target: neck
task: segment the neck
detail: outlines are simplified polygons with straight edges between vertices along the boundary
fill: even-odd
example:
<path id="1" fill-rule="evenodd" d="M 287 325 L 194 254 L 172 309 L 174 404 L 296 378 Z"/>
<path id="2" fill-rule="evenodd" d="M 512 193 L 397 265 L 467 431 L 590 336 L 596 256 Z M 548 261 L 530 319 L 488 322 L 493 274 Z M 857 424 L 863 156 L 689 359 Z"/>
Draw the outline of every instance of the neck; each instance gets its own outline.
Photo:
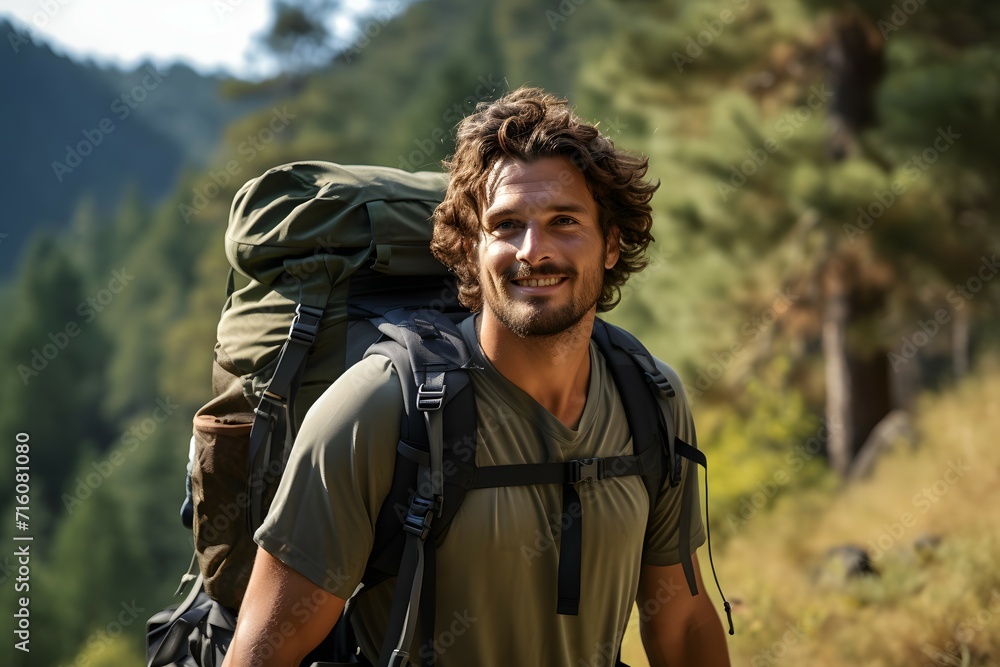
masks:
<path id="1" fill-rule="evenodd" d="M 476 318 L 478 338 L 484 354 L 499 373 L 529 395 L 571 430 L 577 428 L 585 406 L 591 372 L 589 345 L 595 317 L 595 310 L 589 313 L 570 329 L 552 336 L 536 336 L 521 338 L 512 332 L 496 318 L 487 306 Z"/>

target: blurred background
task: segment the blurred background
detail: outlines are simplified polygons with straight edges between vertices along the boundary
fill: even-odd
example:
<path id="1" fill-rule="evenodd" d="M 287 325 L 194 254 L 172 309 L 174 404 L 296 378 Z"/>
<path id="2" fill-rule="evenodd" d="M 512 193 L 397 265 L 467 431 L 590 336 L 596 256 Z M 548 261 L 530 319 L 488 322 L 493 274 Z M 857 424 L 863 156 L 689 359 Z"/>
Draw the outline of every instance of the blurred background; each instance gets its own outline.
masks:
<path id="1" fill-rule="evenodd" d="M 649 269 L 633 278 L 609 319 L 630 329 L 682 375 L 711 468 L 709 514 L 718 575 L 733 606 L 737 633 L 730 642 L 734 665 L 1000 665 L 1000 448 L 989 444 L 1000 427 L 998 228 L 1000 160 L 1000 5 L 990 0 L 664 0 L 426 1 L 222 0 L 211 2 L 0 1 L 1 120 L 0 326 L 0 509 L 2 609 L 16 610 L 15 436 L 30 436 L 31 653 L 14 649 L 12 612 L 0 619 L 0 664 L 108 667 L 142 663 L 145 619 L 167 605 L 192 552 L 191 537 L 178 521 L 192 415 L 209 398 L 211 359 L 228 266 L 221 246 L 232 196 L 245 181 L 282 162 L 307 158 L 435 171 L 453 148 L 452 129 L 476 104 L 528 83 L 560 93 L 620 146 L 649 156 L 649 176 L 660 181 Z M 623 642 L 626 662 L 646 665 L 634 626 Z"/>

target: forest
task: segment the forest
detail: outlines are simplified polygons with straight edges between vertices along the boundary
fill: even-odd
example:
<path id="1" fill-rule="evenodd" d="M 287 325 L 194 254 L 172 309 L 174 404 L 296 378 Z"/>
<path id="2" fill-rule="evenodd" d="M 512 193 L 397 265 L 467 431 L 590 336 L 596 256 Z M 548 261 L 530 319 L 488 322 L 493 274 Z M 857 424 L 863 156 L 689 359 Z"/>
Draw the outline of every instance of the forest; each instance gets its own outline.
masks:
<path id="1" fill-rule="evenodd" d="M 193 413 L 210 398 L 213 347 L 229 269 L 222 243 L 233 197 L 244 182 L 281 163 L 307 159 L 436 171 L 452 150 L 454 125 L 477 106 L 523 84 L 539 85 L 563 96 L 619 146 L 649 157 L 649 177 L 659 181 L 649 268 L 624 286 L 622 303 L 607 315 L 679 371 L 693 408 L 700 446 L 710 458 L 708 515 L 718 576 L 733 606 L 737 634 L 729 640 L 734 665 L 945 665 L 983 667 L 1000 663 L 1000 454 L 988 435 L 1000 427 L 1000 288 L 998 280 L 1000 145 L 1000 5 L 989 0 L 545 0 L 373 2 L 351 44 L 331 44 L 316 22 L 338 3 L 281 0 L 266 45 L 287 65 L 281 76 L 257 82 L 202 77 L 189 70 L 116 72 L 69 60 L 12 38 L 1 80 L 26 92 L 1 107 L 8 131 L 0 283 L 0 432 L 6 443 L 0 462 L 0 584 L 0 664 L 107 667 L 141 664 L 146 619 L 169 604 L 194 547 L 179 518 Z M 633 614 L 622 656 L 632 666 L 646 665 Z M 31 652 L 15 648 L 20 608 L 31 612 Z M 24 505 L 22 484 L 30 486 L 30 542 L 18 541 Z M 19 580 L 19 550 L 30 550 L 30 579 Z M 145 78 L 149 103 L 127 97 Z M 861 574 L 849 557 L 861 551 L 869 565 Z M 75 149 L 95 137 L 90 158 Z"/>

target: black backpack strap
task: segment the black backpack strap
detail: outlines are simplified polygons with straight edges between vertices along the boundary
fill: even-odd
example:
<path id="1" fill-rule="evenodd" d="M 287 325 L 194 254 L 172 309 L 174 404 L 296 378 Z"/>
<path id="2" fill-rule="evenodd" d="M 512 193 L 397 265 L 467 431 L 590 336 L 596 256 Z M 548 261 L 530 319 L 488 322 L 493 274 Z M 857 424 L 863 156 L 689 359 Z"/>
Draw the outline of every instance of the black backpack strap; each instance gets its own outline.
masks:
<path id="1" fill-rule="evenodd" d="M 248 463 L 249 467 L 246 494 L 248 506 L 247 520 L 251 535 L 263 521 L 266 482 L 280 472 L 286 455 L 295 435 L 294 416 L 294 398 L 305 362 L 311 350 L 323 316 L 323 308 L 299 303 L 287 338 L 279 354 L 273 375 L 262 395 L 259 405 L 254 411 L 255 415 L 249 439 Z"/>
<path id="2" fill-rule="evenodd" d="M 390 311 L 376 324 L 386 339 L 372 346 L 366 354 L 385 354 L 395 366 L 403 389 L 404 409 L 392 488 L 376 521 L 373 553 L 364 579 L 372 582 L 398 571 L 397 582 L 387 630 L 380 653 L 379 667 L 401 667 L 408 664 L 418 614 L 422 621 L 423 644 L 433 646 L 436 578 L 436 547 L 458 509 L 466 490 L 445 474 L 458 468 L 444 465 L 445 460 L 465 464 L 474 457 L 476 423 L 473 392 L 465 369 L 471 357 L 458 330 L 448 318 L 410 311 Z M 398 534 L 401 518 L 404 540 L 397 567 L 393 567 L 399 547 L 393 548 L 394 534 Z M 424 665 L 433 666 L 435 655 L 422 655 Z M 406 507 L 405 516 L 396 515 L 398 507 Z"/>
<path id="3" fill-rule="evenodd" d="M 650 512 L 654 506 L 665 475 L 669 477 L 670 487 L 677 487 L 681 481 L 681 456 L 705 468 L 706 472 L 706 510 L 705 521 L 710 562 L 714 578 L 724 603 L 730 634 L 734 634 L 730 604 L 725 598 L 718 581 L 711 552 L 710 529 L 707 512 L 708 495 L 707 482 L 707 458 L 703 452 L 677 438 L 671 419 L 665 418 L 659 399 L 675 398 L 676 393 L 669 381 L 657 368 L 654 358 L 642 344 L 627 331 L 598 319 L 595 324 L 593 337 L 607 360 L 625 409 L 637 454 L 641 457 L 649 443 L 654 443 L 661 459 L 666 455 L 658 477 L 646 470 L 647 489 L 650 493 Z M 679 528 L 679 546 L 681 563 L 691 594 L 697 595 L 698 591 L 691 554 L 691 513 L 697 481 L 696 467 L 692 483 L 687 485 L 681 499 L 681 514 Z M 656 421 L 657 436 L 650 436 L 649 430 L 652 420 Z M 671 406 L 667 399 L 661 403 L 669 411 Z"/>
<path id="4" fill-rule="evenodd" d="M 636 339 L 623 330 L 597 318 L 594 325 L 593 339 L 604 357 L 624 407 L 633 443 L 633 450 L 645 465 L 641 471 L 651 502 L 651 511 L 665 474 L 673 470 L 672 457 L 664 460 L 663 451 L 664 442 L 669 446 L 674 435 L 672 423 L 666 425 L 658 398 L 675 395 L 669 382 L 656 367 L 651 355 Z"/>
<path id="5" fill-rule="evenodd" d="M 707 458 L 704 453 L 692 446 L 678 439 L 676 443 L 676 451 L 680 455 L 705 469 L 705 521 L 709 559 L 712 572 L 717 588 L 723 601 L 729 627 L 728 631 L 731 636 L 735 634 L 733 622 L 731 605 L 726 598 L 721 588 L 714 565 L 711 546 L 710 522 L 708 518 L 708 489 Z M 693 565 L 689 557 L 685 560 L 683 555 L 691 552 L 690 543 L 690 511 L 695 491 L 697 480 L 697 468 L 692 468 L 689 474 L 694 476 L 693 482 L 685 487 L 686 491 L 682 497 L 681 514 L 680 539 L 679 547 L 681 551 L 683 568 L 692 596 L 697 594 Z"/>
<path id="6" fill-rule="evenodd" d="M 461 470 L 456 475 L 458 483 L 469 489 L 548 484 L 573 484 L 583 481 L 599 481 L 605 479 L 642 474 L 642 461 L 639 456 L 629 455 L 531 464 L 510 464 L 479 467 Z"/>

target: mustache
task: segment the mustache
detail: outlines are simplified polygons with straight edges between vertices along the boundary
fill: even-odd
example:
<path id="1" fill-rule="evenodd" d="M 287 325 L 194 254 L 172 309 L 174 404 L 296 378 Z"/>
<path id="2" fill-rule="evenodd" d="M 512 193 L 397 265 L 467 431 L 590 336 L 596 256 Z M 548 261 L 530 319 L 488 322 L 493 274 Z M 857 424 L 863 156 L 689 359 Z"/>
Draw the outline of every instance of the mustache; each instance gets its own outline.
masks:
<path id="1" fill-rule="evenodd" d="M 535 267 L 531 267 L 521 262 L 515 262 L 505 270 L 504 277 L 507 281 L 520 280 L 531 278 L 536 278 L 547 276 L 560 275 L 570 277 L 575 276 L 576 272 L 572 267 L 549 263 L 543 264 Z"/>

